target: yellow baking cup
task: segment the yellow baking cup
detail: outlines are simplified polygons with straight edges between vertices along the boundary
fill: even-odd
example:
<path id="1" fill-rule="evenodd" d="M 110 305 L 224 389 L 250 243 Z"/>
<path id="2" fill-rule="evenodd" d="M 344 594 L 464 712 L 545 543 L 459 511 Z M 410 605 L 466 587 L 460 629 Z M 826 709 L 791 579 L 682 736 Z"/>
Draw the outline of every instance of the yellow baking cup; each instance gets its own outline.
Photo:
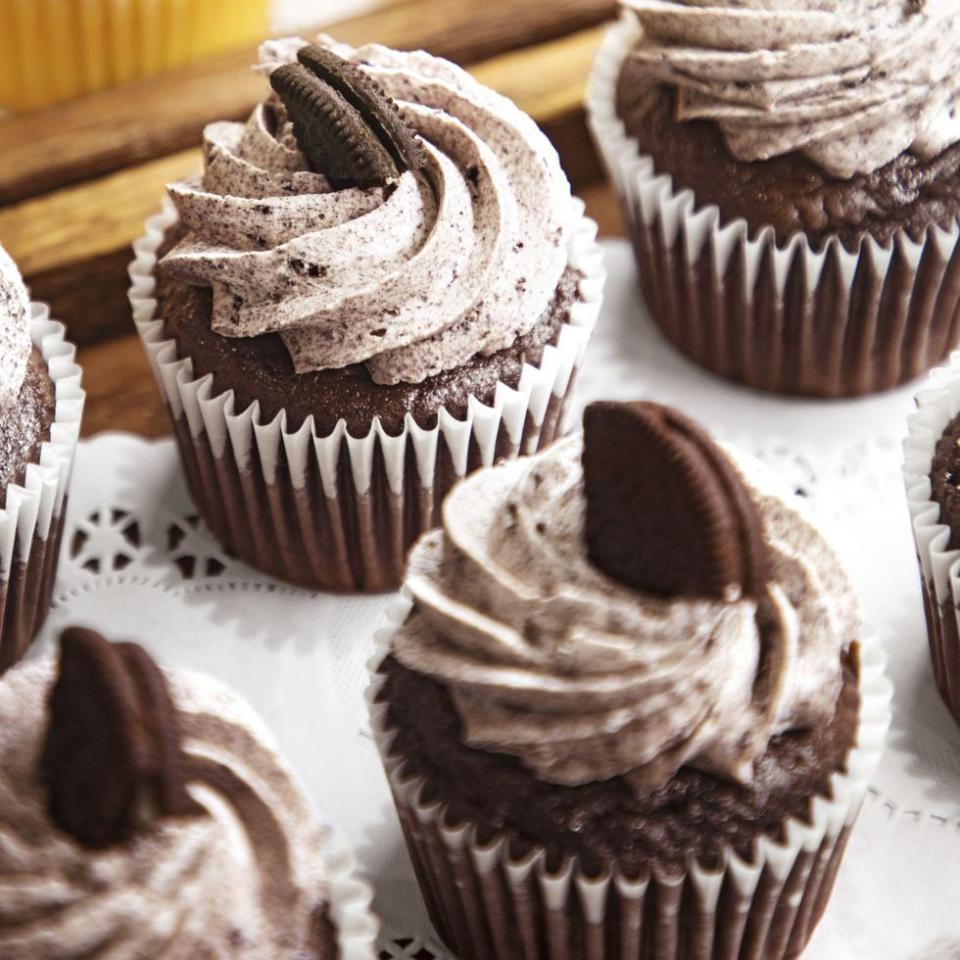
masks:
<path id="1" fill-rule="evenodd" d="M 0 0 L 0 108 L 15 111 L 28 110 L 169 69 L 178 65 L 254 41 L 267 33 L 270 0 Z"/>

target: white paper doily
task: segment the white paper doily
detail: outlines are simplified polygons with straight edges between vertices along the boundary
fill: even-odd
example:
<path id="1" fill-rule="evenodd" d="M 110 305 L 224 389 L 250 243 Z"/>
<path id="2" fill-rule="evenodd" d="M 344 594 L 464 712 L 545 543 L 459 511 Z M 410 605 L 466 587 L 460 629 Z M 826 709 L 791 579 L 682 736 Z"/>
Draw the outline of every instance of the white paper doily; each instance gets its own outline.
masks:
<path id="1" fill-rule="evenodd" d="M 917 572 L 899 471 L 899 445 L 913 393 L 911 387 L 869 400 L 823 403 L 770 397 L 735 387 L 702 372 L 674 353 L 642 316 L 627 244 L 606 242 L 609 273 L 607 303 L 581 379 L 581 399 L 650 397 L 674 403 L 723 436 L 755 452 L 813 502 L 818 515 L 847 561 L 863 598 L 866 619 L 878 627 L 890 657 L 889 672 L 896 685 L 891 742 L 856 830 L 830 907 L 805 957 L 813 960 L 959 960 L 960 914 L 955 907 L 960 881 L 960 732 L 939 700 L 930 671 Z M 35 652 L 44 651 L 65 624 L 93 625 L 113 638 L 137 638 L 164 663 L 213 673 L 243 693 L 268 722 L 322 812 L 342 828 L 377 890 L 376 908 L 385 924 L 382 958 L 447 958 L 432 939 L 374 747 L 367 733 L 362 694 L 372 638 L 393 595 L 351 598 L 312 594 L 276 584 L 227 557 L 194 517 L 171 441 L 150 442 L 111 433 L 80 444 L 69 506 L 64 552 L 53 611 Z"/>

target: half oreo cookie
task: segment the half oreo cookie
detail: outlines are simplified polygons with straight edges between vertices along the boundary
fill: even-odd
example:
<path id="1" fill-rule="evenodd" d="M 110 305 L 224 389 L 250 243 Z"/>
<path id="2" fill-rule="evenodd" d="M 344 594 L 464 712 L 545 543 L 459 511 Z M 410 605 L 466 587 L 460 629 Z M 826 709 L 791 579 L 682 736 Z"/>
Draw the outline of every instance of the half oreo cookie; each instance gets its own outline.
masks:
<path id="1" fill-rule="evenodd" d="M 728 457 L 700 427 L 674 409 L 650 403 L 603 403 L 592 403 L 585 412 L 583 458 L 586 499 L 586 540 L 590 559 L 606 573 L 640 590 L 668 596 L 685 595 L 730 599 L 738 595 L 761 596 L 770 576 L 770 556 L 756 506 Z"/>
<path id="2" fill-rule="evenodd" d="M 204 812 L 187 791 L 187 760 L 182 750 L 178 714 L 162 671 L 142 648 L 131 643 L 111 644 L 90 629 L 70 628 L 61 637 L 59 673 L 49 695 L 49 722 L 42 760 L 44 779 L 48 787 L 50 813 L 61 828 L 87 847 L 102 848 L 123 842 L 152 817 L 168 815 L 194 815 Z"/>
<path id="3" fill-rule="evenodd" d="M 299 63 L 283 65 L 271 74 L 271 85 L 283 102 L 294 125 L 295 136 L 314 169 L 325 174 L 336 187 L 384 185 L 396 180 L 404 171 L 421 167 L 425 158 L 424 147 L 415 133 L 403 119 L 396 104 L 367 73 L 325 48 L 311 44 L 298 51 Z"/>

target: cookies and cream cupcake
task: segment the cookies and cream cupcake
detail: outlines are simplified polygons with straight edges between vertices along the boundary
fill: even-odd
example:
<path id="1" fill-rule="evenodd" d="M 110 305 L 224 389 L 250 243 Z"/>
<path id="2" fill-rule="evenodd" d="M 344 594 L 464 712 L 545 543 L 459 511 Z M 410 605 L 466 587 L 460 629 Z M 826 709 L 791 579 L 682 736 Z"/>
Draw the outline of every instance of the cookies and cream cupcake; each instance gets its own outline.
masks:
<path id="1" fill-rule="evenodd" d="M 406 587 L 411 601 L 385 635 L 370 696 L 373 724 L 424 897 L 441 938 L 464 960 L 529 956 L 613 958 L 668 955 L 700 960 L 795 957 L 803 949 L 824 909 L 889 722 L 889 689 L 875 643 L 861 625 L 857 598 L 837 557 L 820 533 L 754 464 L 732 460 L 700 428 L 674 410 L 647 403 L 588 406 L 583 433 L 526 460 L 481 471 L 457 486 L 444 505 L 442 528 L 423 537 L 412 552 Z"/>
<path id="2" fill-rule="evenodd" d="M 960 353 L 955 352 L 947 365 L 935 370 L 916 398 L 917 410 L 908 418 L 908 434 L 904 444 L 904 478 L 918 562 L 934 678 L 941 697 L 955 719 L 960 724 L 960 553 Z"/>
<path id="3" fill-rule="evenodd" d="M 376 46 L 353 49 L 323 37 L 316 46 L 297 39 L 265 43 L 258 68 L 274 88 L 246 123 L 215 123 L 206 128 L 203 177 L 170 186 L 174 209 L 152 223 L 132 268 L 135 317 L 162 384 L 198 508 L 216 534 L 242 558 L 284 579 L 331 590 L 383 590 L 400 583 L 406 547 L 434 522 L 441 499 L 456 479 L 480 465 L 534 451 L 557 437 L 599 303 L 602 274 L 593 224 L 584 219 L 551 145 L 528 116 L 452 64 L 422 52 L 403 53 Z"/>
<path id="4" fill-rule="evenodd" d="M 4 507 L 0 527 L 0 675 L 18 661 L 43 623 L 51 602 L 64 517 L 66 497 L 84 401 L 74 347 L 64 340 L 65 326 L 51 319 L 46 305 L 31 302 L 19 271 L 10 256 L 0 246 L 0 506 Z"/>
<path id="5" fill-rule="evenodd" d="M 0 922 L 0 956 L 28 960 L 66 960 L 120 956 L 188 958 L 229 956 L 244 960 L 373 960 L 376 925 L 369 913 L 370 889 L 350 876 L 351 860 L 327 827 L 319 823 L 265 728 L 244 702 L 213 679 L 195 674 L 161 671 L 141 647 L 131 643 L 112 644 L 88 630 L 70 629 L 63 634 L 58 660 L 23 663 L 0 682 Z"/>
<path id="6" fill-rule="evenodd" d="M 715 372 L 751 385 L 780 392 L 832 397 L 870 393 L 904 383 L 942 360 L 960 340 L 957 286 L 960 198 L 960 4 L 864 0 L 814 4 L 672 0 L 622 0 L 622 20 L 607 34 L 595 64 L 588 98 L 591 128 L 621 201 L 636 251 L 640 283 L 651 315 L 668 339 L 690 358 Z"/>

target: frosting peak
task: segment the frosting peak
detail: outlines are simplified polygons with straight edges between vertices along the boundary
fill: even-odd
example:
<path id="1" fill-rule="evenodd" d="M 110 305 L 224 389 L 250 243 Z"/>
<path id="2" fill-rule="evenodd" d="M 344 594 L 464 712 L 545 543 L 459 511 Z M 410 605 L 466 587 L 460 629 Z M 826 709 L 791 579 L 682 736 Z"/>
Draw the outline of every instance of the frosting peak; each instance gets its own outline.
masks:
<path id="1" fill-rule="evenodd" d="M 4 409 L 16 400 L 23 383 L 32 346 L 29 330 L 29 296 L 18 269 L 6 251 L 0 245 L 0 409 Z"/>
<path id="2" fill-rule="evenodd" d="M 679 120 L 708 119 L 720 124 L 732 153 L 740 160 L 759 161 L 799 149 L 833 175 L 843 179 L 877 170 L 908 149 L 929 160 L 960 139 L 960 0 L 691 0 L 622 0 L 639 17 L 645 37 L 633 53 L 653 79 L 677 87 Z"/>
<path id="3" fill-rule="evenodd" d="M 400 53 L 375 45 L 354 49 L 321 37 L 321 43 L 369 74 L 397 104 L 405 122 L 418 133 L 427 152 L 423 169 L 403 173 L 394 186 L 334 189 L 322 171 L 313 171 L 298 146 L 284 106 L 275 96 L 258 106 L 246 124 L 216 123 L 206 128 L 203 178 L 171 185 L 170 193 L 188 233 L 164 261 L 165 267 L 189 281 L 213 287 L 213 331 L 227 337 L 251 337 L 270 332 L 281 334 L 297 373 L 365 363 L 375 382 L 415 382 L 507 347 L 532 327 L 549 303 L 566 265 L 566 236 L 574 215 L 568 184 L 551 145 L 529 117 L 453 65 L 423 53 Z M 263 45 L 260 70 L 267 73 L 295 59 L 303 41 L 292 39 Z"/>
<path id="4" fill-rule="evenodd" d="M 517 756 L 544 780 L 571 785 L 625 776 L 639 793 L 661 787 L 684 764 L 741 782 L 749 781 L 754 762 L 775 734 L 830 721 L 841 685 L 841 652 L 856 638 L 859 625 L 856 599 L 842 567 L 817 530 L 780 499 L 745 478 L 746 489 L 755 502 L 772 559 L 771 586 L 761 599 L 664 598 L 645 594 L 607 576 L 589 561 L 583 537 L 585 507 L 580 438 L 571 438 L 528 460 L 481 471 L 461 483 L 444 503 L 443 528 L 424 537 L 411 554 L 408 584 L 416 602 L 411 616 L 393 637 L 393 653 L 407 668 L 433 676 L 450 689 L 470 745 Z"/>

